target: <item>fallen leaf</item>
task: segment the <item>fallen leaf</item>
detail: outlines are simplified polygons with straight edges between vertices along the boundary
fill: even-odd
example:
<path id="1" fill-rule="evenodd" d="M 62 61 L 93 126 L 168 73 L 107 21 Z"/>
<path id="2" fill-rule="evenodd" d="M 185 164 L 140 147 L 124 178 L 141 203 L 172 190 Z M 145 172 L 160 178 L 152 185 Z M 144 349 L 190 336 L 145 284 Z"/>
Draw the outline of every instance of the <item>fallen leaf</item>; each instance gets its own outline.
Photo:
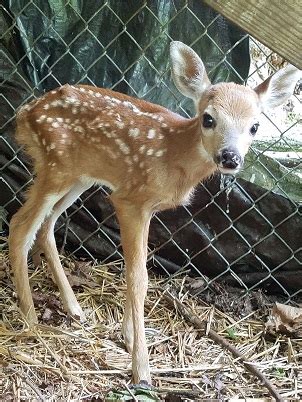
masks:
<path id="1" fill-rule="evenodd" d="M 92 261 L 85 261 L 77 260 L 74 262 L 74 266 L 73 271 L 77 272 L 81 272 L 83 274 L 87 276 L 92 270 Z"/>
<path id="2" fill-rule="evenodd" d="M 192 295 L 194 295 L 201 292 L 205 289 L 206 289 L 208 283 L 206 277 L 202 277 L 200 278 L 187 278 L 187 287 L 189 291 Z"/>
<path id="3" fill-rule="evenodd" d="M 65 268 L 65 272 L 71 287 L 87 287 L 92 289 L 100 286 L 99 285 L 99 284 L 92 280 L 92 278 L 90 274 L 92 269 L 91 262 L 81 261 L 77 261 L 69 268 Z"/>
<path id="4" fill-rule="evenodd" d="M 105 400 L 106 402 L 113 401 L 134 401 L 133 396 L 135 396 L 138 401 L 149 401 L 147 402 L 159 401 L 159 398 L 156 392 L 155 392 L 150 389 L 145 389 L 139 385 L 129 387 L 131 388 L 131 395 L 128 390 L 115 390 L 115 389 L 111 391 L 106 395 Z"/>
<path id="5" fill-rule="evenodd" d="M 40 306 L 45 303 L 46 303 L 48 297 L 47 293 L 46 295 L 38 291 L 34 291 L 36 292 L 32 292 L 33 302 L 39 306 Z"/>
<path id="6" fill-rule="evenodd" d="M 67 273 L 68 280 L 70 284 L 71 287 L 78 287 L 85 286 L 93 289 L 100 286 L 99 284 L 95 282 L 90 279 L 87 279 L 86 277 L 70 274 L 68 275 Z"/>
<path id="7" fill-rule="evenodd" d="M 42 320 L 48 324 L 52 323 L 53 324 L 59 323 L 63 316 L 66 321 L 66 314 L 64 311 L 61 301 L 53 294 L 43 293 L 36 291 L 32 293 L 35 306 L 40 310 L 38 311 L 44 311 L 42 315 Z"/>
<path id="8" fill-rule="evenodd" d="M 53 311 L 49 308 L 45 308 L 44 312 L 42 316 L 42 320 L 44 321 L 48 321 L 52 318 L 53 314 Z"/>
<path id="9" fill-rule="evenodd" d="M 298 307 L 294 307 L 279 303 L 276 303 L 272 310 L 267 322 L 266 323 L 266 329 L 270 332 L 276 332 L 288 335 L 292 335 L 300 337 L 302 336 L 302 308 Z"/>

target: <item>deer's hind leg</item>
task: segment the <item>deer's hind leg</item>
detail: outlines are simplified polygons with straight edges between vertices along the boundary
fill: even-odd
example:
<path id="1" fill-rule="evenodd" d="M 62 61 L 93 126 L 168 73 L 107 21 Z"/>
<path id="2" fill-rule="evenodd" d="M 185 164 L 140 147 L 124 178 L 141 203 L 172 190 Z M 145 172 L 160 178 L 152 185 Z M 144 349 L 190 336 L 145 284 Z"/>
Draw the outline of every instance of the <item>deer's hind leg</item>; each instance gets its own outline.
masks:
<path id="1" fill-rule="evenodd" d="M 13 217 L 10 223 L 9 246 L 9 253 L 11 265 L 14 276 L 14 280 L 21 310 L 29 325 L 34 325 L 37 321 L 37 317 L 34 308 L 32 296 L 29 282 L 27 261 L 28 253 L 35 239 L 36 234 L 46 217 L 50 214 L 55 204 L 69 191 L 71 184 L 65 181 L 63 185 L 51 180 L 50 176 L 42 175 L 37 176 L 28 193 L 27 199 L 25 203 Z"/>
<path id="2" fill-rule="evenodd" d="M 58 218 L 66 209 L 70 207 L 73 203 L 83 192 L 87 190 L 90 186 L 77 181 L 63 198 L 56 203 L 51 214 L 47 218 L 41 227 L 38 233 L 36 243 L 36 247 L 39 253 L 42 252 L 44 253 L 50 270 L 55 282 L 59 289 L 63 304 L 67 312 L 72 316 L 85 321 L 85 316 L 79 304 L 69 283 L 61 263 L 57 249 L 55 240 L 54 231 L 55 224 Z"/>

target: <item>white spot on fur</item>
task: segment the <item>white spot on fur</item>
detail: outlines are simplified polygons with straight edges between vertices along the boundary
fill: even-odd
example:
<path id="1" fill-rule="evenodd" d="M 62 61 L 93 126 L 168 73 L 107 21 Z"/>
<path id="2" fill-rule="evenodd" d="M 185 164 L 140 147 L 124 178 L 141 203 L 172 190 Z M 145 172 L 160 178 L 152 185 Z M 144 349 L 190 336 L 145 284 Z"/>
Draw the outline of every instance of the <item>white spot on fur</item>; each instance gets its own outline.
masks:
<path id="1" fill-rule="evenodd" d="M 122 129 L 126 126 L 125 125 L 124 123 L 119 121 L 115 121 L 116 126 L 121 129 Z"/>
<path id="2" fill-rule="evenodd" d="M 159 157 L 163 156 L 164 152 L 164 150 L 159 150 L 155 152 L 155 156 L 158 157 Z"/>
<path id="3" fill-rule="evenodd" d="M 49 117 L 47 117 L 46 120 L 47 123 L 52 123 L 53 122 L 53 118 Z"/>
<path id="4" fill-rule="evenodd" d="M 122 153 L 127 154 L 131 153 L 130 152 L 130 148 L 125 144 L 121 144 L 123 145 L 120 145 L 120 149 Z"/>
<path id="5" fill-rule="evenodd" d="M 126 150 L 128 149 L 130 151 L 128 146 L 119 138 L 117 138 L 114 140 L 116 143 L 116 145 L 117 143 L 120 149 L 123 153 L 130 153 L 126 151 L 126 152 L 122 151 L 126 149 Z"/>
<path id="6" fill-rule="evenodd" d="M 138 137 L 140 135 L 140 131 L 139 128 L 130 128 L 128 132 L 129 136 L 130 136 L 134 138 Z"/>
<path id="7" fill-rule="evenodd" d="M 27 104 L 23 106 L 22 106 L 21 110 L 23 111 L 27 111 L 31 110 L 32 106 L 33 105 Z"/>
<path id="8" fill-rule="evenodd" d="M 147 147 L 143 144 L 139 149 L 139 151 L 142 155 L 143 154 L 146 148 Z"/>
<path id="9" fill-rule="evenodd" d="M 79 102 L 77 98 L 69 96 L 65 98 L 65 102 L 70 104 L 77 105 L 75 104 L 79 105 L 80 102 Z"/>
<path id="10" fill-rule="evenodd" d="M 52 125 L 53 128 L 57 128 L 61 125 L 57 122 L 53 122 Z"/>
<path id="11" fill-rule="evenodd" d="M 75 132 L 84 133 L 85 132 L 84 128 L 80 126 L 76 126 L 75 128 L 74 126 L 74 130 Z"/>
<path id="12" fill-rule="evenodd" d="M 45 104 L 43 107 L 44 110 L 48 110 L 50 107 L 50 105 L 49 104 Z"/>
<path id="13" fill-rule="evenodd" d="M 63 106 L 63 102 L 60 100 L 54 100 L 56 101 L 52 101 L 50 104 L 50 106 L 55 107 L 59 106 Z"/>
<path id="14" fill-rule="evenodd" d="M 147 138 L 150 139 L 151 139 L 155 138 L 156 134 L 156 130 L 152 129 L 150 129 L 147 134 Z"/>
<path id="15" fill-rule="evenodd" d="M 152 156 L 154 152 L 155 151 L 151 148 L 149 149 L 148 149 L 146 153 L 147 153 L 148 156 Z"/>
<path id="16" fill-rule="evenodd" d="M 142 114 L 141 110 L 139 109 L 133 104 L 129 101 L 123 101 L 123 103 L 122 101 L 123 105 L 129 108 L 134 112 L 140 115 L 141 114 Z"/>
<path id="17" fill-rule="evenodd" d="M 44 121 L 46 121 L 44 120 L 48 117 L 46 115 L 42 115 L 35 121 L 38 123 L 42 123 Z"/>

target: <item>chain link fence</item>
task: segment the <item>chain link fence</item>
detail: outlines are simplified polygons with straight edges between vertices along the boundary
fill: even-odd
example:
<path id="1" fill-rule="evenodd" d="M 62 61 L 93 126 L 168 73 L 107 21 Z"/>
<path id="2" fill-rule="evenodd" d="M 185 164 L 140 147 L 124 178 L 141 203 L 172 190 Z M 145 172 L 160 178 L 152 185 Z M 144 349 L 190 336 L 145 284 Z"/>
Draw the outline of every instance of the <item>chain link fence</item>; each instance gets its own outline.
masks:
<path id="1" fill-rule="evenodd" d="M 12 139 L 14 115 L 18 106 L 43 93 L 67 82 L 104 86 L 161 104 L 184 115 L 192 114 L 192 104 L 178 94 L 171 81 L 167 49 L 171 40 L 182 40 L 197 50 L 204 50 L 202 56 L 214 81 L 225 79 L 255 85 L 283 64 L 283 60 L 233 26 L 229 32 L 230 26 L 221 16 L 197 1 L 142 1 L 128 2 L 114 1 L 88 2 L 90 9 L 74 1 L 45 2 L 34 0 L 28 1 L 3 2 L 1 9 L 2 17 L 0 61 L 5 73 L 1 72 L 0 92 L 2 112 L 0 123 L 1 135 L 1 205 L 3 228 L 9 226 L 9 217 L 24 203 L 24 192 L 32 180 L 30 164 Z M 232 177 L 219 177 L 199 186 L 193 207 L 183 207 L 176 211 L 154 215 L 149 244 L 149 264 L 170 276 L 189 271 L 203 280 L 200 293 L 220 280 L 239 287 L 244 293 L 271 285 L 289 301 L 296 301 L 301 295 L 301 287 L 295 279 L 301 274 L 302 251 L 298 231 L 301 226 L 301 124 L 301 99 L 298 86 L 296 93 L 285 106 L 261 118 L 262 131 L 249 154 L 242 177 L 248 181 Z M 60 218 L 56 230 L 62 252 L 74 257 L 95 260 L 103 264 L 123 258 L 114 212 L 107 200 L 107 188 L 94 188 L 87 192 Z M 252 57 L 249 70 L 248 48 Z M 258 272 L 253 271 L 254 263 Z"/>

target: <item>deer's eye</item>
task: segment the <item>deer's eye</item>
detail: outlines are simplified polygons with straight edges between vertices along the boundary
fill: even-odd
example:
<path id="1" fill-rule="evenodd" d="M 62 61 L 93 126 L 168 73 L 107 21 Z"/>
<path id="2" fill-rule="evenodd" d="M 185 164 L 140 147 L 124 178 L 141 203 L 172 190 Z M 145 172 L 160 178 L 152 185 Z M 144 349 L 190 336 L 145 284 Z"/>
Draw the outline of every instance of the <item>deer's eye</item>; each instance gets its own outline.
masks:
<path id="1" fill-rule="evenodd" d="M 253 136 L 255 135 L 258 129 L 259 125 L 259 123 L 256 123 L 251 127 L 250 132 Z"/>
<path id="2" fill-rule="evenodd" d="M 211 128 L 215 126 L 215 122 L 214 118 L 210 115 L 206 113 L 203 116 L 203 127 L 206 128 Z"/>

